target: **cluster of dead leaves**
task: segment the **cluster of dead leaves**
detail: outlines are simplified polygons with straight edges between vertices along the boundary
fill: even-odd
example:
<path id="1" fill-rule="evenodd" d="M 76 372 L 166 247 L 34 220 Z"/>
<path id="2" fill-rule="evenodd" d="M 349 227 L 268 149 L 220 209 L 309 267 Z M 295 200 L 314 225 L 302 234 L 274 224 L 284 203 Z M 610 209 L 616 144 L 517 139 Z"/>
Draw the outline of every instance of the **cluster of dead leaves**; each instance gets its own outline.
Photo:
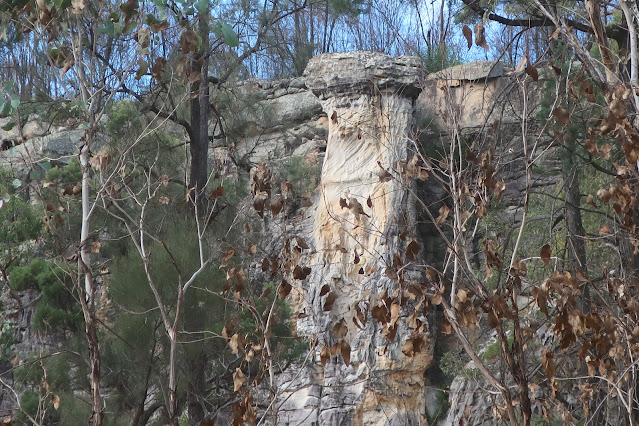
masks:
<path id="1" fill-rule="evenodd" d="M 504 180 L 498 177 L 493 148 L 478 154 L 467 148 L 466 153 L 466 158 L 473 167 L 470 171 L 474 177 L 474 185 L 462 184 L 461 201 L 470 200 L 474 207 L 474 214 L 479 218 L 484 217 L 487 213 L 487 209 L 488 205 L 491 201 L 495 202 L 499 201 L 506 187 Z M 463 213 L 463 218 L 469 217 L 472 213 L 469 211 Z"/>
<path id="2" fill-rule="evenodd" d="M 483 48 L 487 51 L 490 49 L 486 41 L 485 34 L 485 30 L 482 20 L 475 25 L 474 30 L 475 40 L 475 44 Z M 472 46 L 473 31 L 465 24 L 462 29 L 463 36 L 466 38 L 468 45 L 469 50 Z"/>

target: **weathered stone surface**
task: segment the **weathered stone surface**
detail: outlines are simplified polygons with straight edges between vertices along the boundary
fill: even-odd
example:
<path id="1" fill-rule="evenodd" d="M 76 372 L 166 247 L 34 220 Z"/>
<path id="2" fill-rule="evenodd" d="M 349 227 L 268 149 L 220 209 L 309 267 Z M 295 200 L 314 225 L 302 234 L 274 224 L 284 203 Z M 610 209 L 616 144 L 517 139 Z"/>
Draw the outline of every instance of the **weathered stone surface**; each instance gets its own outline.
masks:
<path id="1" fill-rule="evenodd" d="M 0 118 L 0 142 L 3 143 L 3 146 L 6 145 L 5 141 L 11 141 L 15 140 L 19 138 L 19 128 L 15 122 L 15 119 L 12 117 L 6 117 L 4 118 Z M 10 130 L 2 129 L 6 128 Z"/>
<path id="2" fill-rule="evenodd" d="M 85 134 L 84 130 L 61 130 L 56 129 L 57 131 L 42 137 L 37 137 L 27 140 L 19 145 L 10 147 L 2 152 L 0 156 L 0 167 L 6 167 L 10 168 L 19 175 L 27 173 L 31 168 L 33 162 L 46 161 L 67 164 L 70 158 L 77 154 L 80 144 L 80 140 Z M 92 149 L 97 150 L 106 143 L 106 137 L 99 135 L 95 135 L 93 142 Z"/>
<path id="3" fill-rule="evenodd" d="M 429 78 L 436 79 L 473 81 L 490 79 L 500 77 L 505 73 L 506 69 L 504 63 L 497 61 L 477 61 L 469 63 L 462 64 L 442 70 L 430 75 Z"/>
<path id="4" fill-rule="evenodd" d="M 418 58 L 406 56 L 392 57 L 374 52 L 364 51 L 320 55 L 313 57 L 305 70 L 306 86 L 321 98 L 340 93 L 349 94 L 370 93 L 376 90 L 390 90 L 394 92 L 401 92 L 408 97 L 415 97 L 419 92 L 419 81 L 422 74 Z"/>
<path id="5" fill-rule="evenodd" d="M 40 117 L 34 114 L 29 116 L 27 123 L 23 125 L 22 134 L 25 140 L 43 136 L 47 134 L 49 124 L 42 121 Z"/>
<path id="6" fill-rule="evenodd" d="M 477 426 L 486 426 L 495 424 L 492 407 L 497 405 L 496 395 L 485 391 L 485 387 L 489 385 L 480 377 L 470 379 L 460 374 L 453 381 L 449 389 L 449 396 L 450 394 L 448 415 L 444 423 L 447 425 L 458 425 L 465 424 Z M 471 371 L 474 367 L 471 362 L 467 367 Z"/>
<path id="7" fill-rule="evenodd" d="M 485 61 L 465 64 L 443 70 L 428 76 L 422 83 L 422 91 L 419 96 L 415 110 L 418 126 L 425 127 L 430 123 L 442 130 L 456 128 L 468 133 L 480 134 L 476 130 L 488 129 L 496 122 L 503 124 L 519 124 L 523 116 L 530 121 L 531 115 L 539 106 L 541 89 L 545 83 L 541 77 L 537 83 L 533 81 L 522 72 L 509 72 L 501 62 Z"/>
<path id="8" fill-rule="evenodd" d="M 306 226 L 311 233 L 314 254 L 309 261 L 313 271 L 301 291 L 300 308 L 309 314 L 298 322 L 298 333 L 317 337 L 318 341 L 314 355 L 313 374 L 321 390 L 320 397 L 308 398 L 309 402 L 299 401 L 295 417 L 286 417 L 291 424 L 349 425 L 403 425 L 420 424 L 424 410 L 424 373 L 432 360 L 432 350 L 428 348 L 412 357 L 406 357 L 399 349 L 411 332 L 403 321 L 399 321 L 397 341 L 390 344 L 371 315 L 361 329 L 353 325 L 354 305 L 366 310 L 387 290 L 390 295 L 398 285 L 384 274 L 386 266 L 392 264 L 392 255 L 400 248 L 399 227 L 415 225 L 404 222 L 412 207 L 407 189 L 396 181 L 379 182 L 379 164 L 386 168 L 407 160 L 409 139 L 413 116 L 413 99 L 419 89 L 417 84 L 420 71 L 414 58 L 393 58 L 373 52 L 355 52 L 351 54 L 322 55 L 311 60 L 305 74 L 307 86 L 321 99 L 323 111 L 330 117 L 328 141 L 321 174 L 320 189 Z M 323 367 L 320 361 L 320 351 L 338 341 L 331 328 L 343 318 L 347 326 L 346 340 L 351 347 L 350 364 L 346 365 L 341 357 L 332 357 Z M 339 296 L 329 313 L 323 310 L 326 295 L 320 296 L 321 289 L 326 283 Z M 363 211 L 340 208 L 340 198 L 352 205 L 361 204 Z M 368 274 L 359 274 L 359 268 L 375 265 L 376 270 Z M 352 262 L 356 250 L 360 257 L 359 265 Z M 281 399 L 293 398 L 294 392 L 285 392 Z M 288 386 L 285 379 L 279 388 Z M 366 205 L 370 196 L 372 207 Z"/>
<path id="9" fill-rule="evenodd" d="M 233 110 L 223 112 L 227 118 L 225 122 L 225 131 L 230 140 L 231 149 L 228 154 L 246 165 L 253 165 L 263 161 L 281 160 L 291 155 L 304 155 L 300 153 L 293 154 L 296 149 L 309 140 L 316 141 L 316 150 L 323 150 L 326 144 L 328 128 L 326 118 L 319 101 L 306 87 L 304 78 L 299 78 L 274 82 L 269 82 L 262 80 L 251 80 L 240 85 L 233 100 Z M 212 133 L 217 129 L 211 129 Z"/>

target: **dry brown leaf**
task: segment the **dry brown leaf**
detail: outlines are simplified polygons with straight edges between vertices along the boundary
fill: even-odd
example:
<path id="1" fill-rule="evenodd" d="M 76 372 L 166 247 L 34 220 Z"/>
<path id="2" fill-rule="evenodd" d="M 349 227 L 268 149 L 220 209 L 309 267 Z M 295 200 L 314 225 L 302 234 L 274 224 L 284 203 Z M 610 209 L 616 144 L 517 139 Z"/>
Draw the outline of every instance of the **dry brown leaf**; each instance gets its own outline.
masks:
<path id="1" fill-rule="evenodd" d="M 235 249 L 232 247 L 231 246 L 228 250 L 223 253 L 221 257 L 224 262 L 228 261 L 231 258 L 235 255 Z"/>
<path id="2" fill-rule="evenodd" d="M 261 267 L 262 272 L 267 272 L 270 267 L 270 263 L 269 259 L 265 257 L 262 262 Z"/>
<path id="3" fill-rule="evenodd" d="M 525 69 L 525 73 L 530 76 L 533 81 L 537 82 L 539 78 L 539 75 L 537 69 L 533 65 L 529 64 L 527 65 Z"/>
<path id="4" fill-rule="evenodd" d="M 597 191 L 597 195 L 599 199 L 606 203 L 611 199 L 612 195 L 608 190 L 602 188 Z"/>
<path id="5" fill-rule="evenodd" d="M 491 329 L 495 329 L 500 323 L 499 319 L 498 318 L 493 309 L 490 309 L 487 316 L 487 322 L 488 324 Z"/>
<path id="6" fill-rule="evenodd" d="M 264 211 L 265 203 L 269 196 L 268 192 L 264 191 L 258 191 L 254 196 L 253 202 L 253 206 L 255 210 L 262 219 L 264 216 Z"/>
<path id="7" fill-rule="evenodd" d="M 571 123 L 570 118 L 570 114 L 566 109 L 560 108 L 555 108 L 552 112 L 553 117 L 563 126 L 569 125 Z"/>
<path id="8" fill-rule="evenodd" d="M 379 181 L 382 182 L 387 182 L 391 180 L 392 180 L 392 176 L 387 170 L 383 169 L 378 173 Z"/>
<path id="9" fill-rule="evenodd" d="M 340 197 L 339 204 L 341 208 L 341 209 L 348 208 L 348 204 L 346 199 Z"/>
<path id="10" fill-rule="evenodd" d="M 241 350 L 243 353 L 243 340 L 242 336 L 237 333 L 231 337 L 231 338 L 229 342 L 229 346 L 234 354 L 239 354 Z"/>
<path id="11" fill-rule="evenodd" d="M 209 197 L 209 200 L 213 200 L 224 195 L 225 191 L 223 187 L 222 186 L 218 186 L 211 194 Z"/>
<path id="12" fill-rule="evenodd" d="M 346 336 L 348 332 L 348 328 L 344 319 L 342 318 L 334 325 L 332 329 L 338 339 L 342 339 Z"/>
<path id="13" fill-rule="evenodd" d="M 52 397 L 52 401 L 54 409 L 57 410 L 60 408 L 61 401 L 59 395 L 53 394 Z"/>
<path id="14" fill-rule="evenodd" d="M 298 246 L 302 249 L 309 249 L 309 247 L 307 243 L 302 239 L 300 237 L 296 237 L 296 241 Z"/>
<path id="15" fill-rule="evenodd" d="M 502 180 L 497 182 L 496 183 L 493 191 L 493 195 L 492 197 L 495 202 L 499 201 L 503 193 L 506 188 L 506 183 Z"/>
<path id="16" fill-rule="evenodd" d="M 435 226 L 440 226 L 446 219 L 448 216 L 450 212 L 450 208 L 446 205 L 442 205 L 439 210 L 439 215 L 435 222 Z"/>
<path id="17" fill-rule="evenodd" d="M 283 280 L 282 281 L 279 287 L 279 295 L 282 300 L 284 300 L 292 290 L 292 287 L 287 281 Z"/>
<path id="18" fill-rule="evenodd" d="M 198 38 L 195 32 L 191 29 L 187 29 L 180 37 L 180 44 L 183 54 L 186 55 L 197 50 L 198 44 Z"/>
<path id="19" fill-rule="evenodd" d="M 430 296 L 431 303 L 436 306 L 440 305 L 441 304 L 443 300 L 442 295 L 441 293 L 435 293 L 434 295 Z"/>
<path id="20" fill-rule="evenodd" d="M 321 288 L 319 296 L 321 297 L 330 292 L 330 286 L 327 284 L 326 284 Z"/>
<path id="21" fill-rule="evenodd" d="M 551 254 L 551 249 L 549 244 L 545 244 L 541 249 L 540 254 L 540 256 L 542 260 L 545 264 L 547 266 L 549 265 Z"/>
<path id="22" fill-rule="evenodd" d="M 414 262 L 419 251 L 420 247 L 418 243 L 414 240 L 413 240 L 407 245 L 406 252 L 406 258 L 410 261 Z"/>
<path id="23" fill-rule="evenodd" d="M 329 292 L 324 303 L 323 310 L 328 312 L 332 310 L 334 302 L 337 300 L 337 294 L 333 292 Z"/>
<path id="24" fill-rule="evenodd" d="M 344 340 L 342 340 L 340 348 L 342 357 L 346 366 L 350 366 L 351 348 L 349 344 L 349 343 Z"/>
<path id="25" fill-rule="evenodd" d="M 279 214 L 283 207 L 283 202 L 281 198 L 276 198 L 278 199 L 273 199 L 270 204 L 270 208 L 271 210 L 272 216 L 276 216 Z"/>
<path id="26" fill-rule="evenodd" d="M 321 351 L 320 356 L 320 360 L 322 364 L 323 367 L 325 367 L 326 363 L 330 358 L 330 351 L 328 347 L 326 346 L 324 346 Z"/>
<path id="27" fill-rule="evenodd" d="M 156 58 L 153 65 L 151 69 L 151 73 L 153 77 L 157 82 L 161 82 L 161 75 L 164 70 L 167 61 L 166 59 L 162 57 L 157 57 L 159 58 Z"/>
<path id="28" fill-rule="evenodd" d="M 304 280 L 312 271 L 313 270 L 309 267 L 301 267 L 298 265 L 294 267 L 293 274 L 294 279 L 300 280 Z"/>
<path id="29" fill-rule="evenodd" d="M 515 69 L 516 72 L 520 72 L 524 70 L 526 65 L 528 62 L 528 58 L 525 54 L 520 60 L 518 63 L 517 67 Z"/>
<path id="30" fill-rule="evenodd" d="M 233 373 L 234 391 L 235 392 L 236 392 L 241 389 L 241 387 L 245 384 L 247 380 L 239 366 Z"/>
<path id="31" fill-rule="evenodd" d="M 485 29 L 482 22 L 481 21 L 476 24 L 474 29 L 475 37 L 475 44 L 483 48 L 487 51 L 489 50 L 489 47 L 485 39 Z"/>
<path id="32" fill-rule="evenodd" d="M 468 49 L 470 49 L 472 46 L 472 30 L 466 25 L 464 25 L 462 29 L 463 36 L 466 38 L 467 42 Z"/>
<path id="33" fill-rule="evenodd" d="M 584 79 L 585 80 L 582 80 L 580 84 L 580 88 L 581 94 L 585 96 L 589 102 L 595 102 L 595 96 L 593 84 L 588 80 Z"/>

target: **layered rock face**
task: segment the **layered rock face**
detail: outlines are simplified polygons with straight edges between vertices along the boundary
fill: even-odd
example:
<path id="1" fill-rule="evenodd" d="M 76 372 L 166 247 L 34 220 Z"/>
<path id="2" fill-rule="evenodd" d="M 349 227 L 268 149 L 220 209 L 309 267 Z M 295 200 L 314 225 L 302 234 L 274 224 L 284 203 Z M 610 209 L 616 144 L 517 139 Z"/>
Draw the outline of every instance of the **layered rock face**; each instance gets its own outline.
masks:
<path id="1" fill-rule="evenodd" d="M 308 335 L 317 342 L 311 372 L 304 372 L 303 386 L 295 386 L 295 377 L 287 377 L 279 387 L 286 390 L 278 421 L 282 424 L 361 425 L 401 425 L 420 424 L 424 410 L 424 373 L 432 359 L 432 350 L 428 346 L 410 358 L 401 352 L 403 341 L 411 334 L 405 319 L 401 317 L 397 324 L 397 338 L 389 342 L 378 323 L 369 313 L 384 294 L 391 295 L 397 290 L 396 282 L 387 277 L 386 271 L 393 263 L 393 255 L 400 250 L 400 230 L 414 227 L 412 206 L 407 188 L 395 179 L 384 182 L 378 177 L 382 167 L 388 169 L 407 162 L 415 99 L 419 92 L 418 83 L 421 74 L 416 58 L 393 58 L 373 52 L 353 52 L 346 54 L 321 55 L 311 60 L 306 71 L 306 85 L 318 97 L 329 120 L 328 141 L 313 213 L 306 228 L 311 232 L 314 251 L 309 263 L 312 271 L 303 289 L 304 299 L 299 308 L 308 316 L 298 321 L 298 333 Z M 330 350 L 336 343 L 341 347 L 339 355 Z"/>
<path id="2" fill-rule="evenodd" d="M 423 127 L 423 121 L 434 121 L 442 131 L 423 129 L 422 144 L 434 142 L 454 126 L 481 139 L 487 134 L 500 140 L 503 155 L 518 161 L 502 161 L 513 169 L 500 170 L 508 184 L 504 198 L 515 200 L 520 192 L 521 161 L 519 152 L 520 136 L 495 130 L 491 123 L 499 120 L 517 127 L 524 103 L 518 96 L 516 73 L 505 76 L 503 66 L 494 62 L 468 64 L 423 77 L 417 58 L 396 58 L 372 52 L 353 52 L 313 57 L 303 77 L 276 82 L 254 80 L 242 83 L 236 90 L 225 111 L 228 146 L 212 147 L 210 153 L 214 167 L 235 174 L 239 165 L 248 168 L 264 160 L 275 167 L 296 156 L 321 168 L 320 176 L 304 176 L 320 183 L 312 194 L 313 205 L 307 208 L 302 221 L 287 224 L 311 246 L 303 263 L 311 267 L 311 274 L 291 293 L 291 306 L 305 318 L 298 318 L 298 333 L 317 344 L 307 359 L 278 375 L 277 425 L 418 425 L 434 403 L 427 393 L 428 369 L 433 363 L 435 337 L 424 331 L 425 345 L 410 358 L 401 349 L 412 332 L 408 319 L 409 309 L 399 312 L 395 339 L 388 340 L 381 325 L 370 313 L 384 295 L 392 296 L 398 285 L 387 274 L 395 253 L 403 251 L 404 241 L 398 236 L 406 229 L 411 238 L 421 239 L 420 259 L 442 248 L 434 245 L 439 235 L 416 230 L 416 205 L 407 187 L 396 179 L 380 182 L 381 168 L 392 171 L 410 158 L 415 127 Z M 82 131 L 44 126 L 39 130 L 25 125 L 22 132 L 0 133 L 3 150 L 0 165 L 21 168 L 31 156 L 63 162 L 75 153 Z M 458 424 L 463 417 L 471 424 L 490 420 L 490 399 L 478 397 L 484 391 L 461 378 L 451 387 L 449 416 L 445 424 Z M 432 197 L 425 199 L 430 206 L 445 197 L 429 182 Z M 283 238 L 275 226 L 267 227 L 267 239 Z M 36 338 L 24 332 L 25 346 Z M 220 129 L 211 124 L 211 134 L 220 134 Z M 529 99 L 528 110 L 534 110 L 536 101 Z M 30 319 L 24 319 L 25 331 L 30 325 Z M 473 405 L 472 417 L 464 412 Z"/>

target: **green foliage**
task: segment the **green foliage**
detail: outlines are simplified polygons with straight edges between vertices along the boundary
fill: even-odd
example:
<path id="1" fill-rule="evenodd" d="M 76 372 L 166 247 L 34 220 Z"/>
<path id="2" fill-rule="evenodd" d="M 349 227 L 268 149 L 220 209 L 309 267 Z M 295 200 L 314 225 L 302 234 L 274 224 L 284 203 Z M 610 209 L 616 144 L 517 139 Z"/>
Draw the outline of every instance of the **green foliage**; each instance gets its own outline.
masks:
<path id="1" fill-rule="evenodd" d="M 424 69 L 429 73 L 433 73 L 462 63 L 459 52 L 454 50 L 447 46 L 439 46 L 433 45 L 426 53 L 421 56 Z"/>
<path id="2" fill-rule="evenodd" d="M 419 121 L 419 127 L 420 131 L 424 132 L 435 133 L 440 133 L 441 129 L 437 123 L 435 116 L 428 115 L 423 117 Z"/>
<path id="3" fill-rule="evenodd" d="M 143 128 L 143 118 L 140 112 L 140 107 L 132 101 L 127 100 L 123 101 L 114 102 L 106 112 L 108 119 L 104 126 L 104 130 L 115 140 L 124 138 L 129 139 L 133 136 L 137 135 Z"/>
<path id="4" fill-rule="evenodd" d="M 15 177 L 9 170 L 4 169 L 0 169 L 0 252 L 7 261 L 13 256 L 18 254 L 15 250 L 19 245 L 40 236 L 42 228 L 42 222 L 38 216 L 37 208 L 27 201 L 24 200 L 21 193 L 22 189 L 22 182 Z"/>
<path id="5" fill-rule="evenodd" d="M 20 98 L 18 94 L 12 93 L 14 88 L 15 83 L 11 81 L 5 83 L 0 82 L 1 86 L 0 89 L 0 117 L 6 117 L 20 105 Z"/>
<path id="6" fill-rule="evenodd" d="M 147 385 L 147 370 L 155 371 L 168 365 L 168 343 L 156 301 L 140 261 L 139 253 L 135 250 L 127 250 L 127 254 L 116 259 L 112 265 L 108 286 L 108 297 L 119 309 L 110 320 L 118 335 L 104 334 L 103 361 L 109 372 L 104 378 L 105 385 L 117 390 L 110 399 L 110 403 L 122 410 L 132 410 L 140 400 L 148 385 L 164 386 L 164 376 L 154 374 Z M 224 325 L 227 308 L 224 300 L 217 295 L 227 278 L 212 264 L 193 283 L 185 297 L 181 321 L 184 340 L 193 342 L 180 347 L 178 364 L 186 365 L 203 353 L 218 353 L 226 350 L 226 342 L 222 339 L 200 339 L 208 336 L 207 331 L 219 334 Z M 173 217 L 169 225 L 157 229 L 160 242 L 149 245 L 151 276 L 160 296 L 169 309 L 172 317 L 178 286 L 182 284 L 176 266 L 187 280 L 199 266 L 198 250 L 194 220 L 184 216 L 180 218 Z M 182 370 L 181 381 L 190 381 L 189 370 Z"/>
<path id="7" fill-rule="evenodd" d="M 14 337 L 14 328 L 12 322 L 6 318 L 4 314 L 0 314 L 0 362 L 5 362 L 9 361 L 11 357 L 15 356 L 15 352 L 12 347 L 15 341 Z"/>
<path id="8" fill-rule="evenodd" d="M 294 324 L 291 320 L 293 313 L 287 302 L 282 300 L 277 297 L 276 285 L 272 282 L 264 282 L 262 294 L 266 290 L 271 297 L 260 297 L 256 299 L 255 304 L 256 311 L 262 313 L 269 312 L 274 302 L 273 317 L 271 321 L 272 325 L 271 330 L 271 341 L 273 345 L 276 358 L 287 360 L 296 360 L 308 350 L 308 344 L 293 337 Z M 261 336 L 255 334 L 258 325 L 255 320 L 255 317 L 247 310 L 242 310 L 239 316 L 239 324 L 236 332 L 242 335 L 250 336 L 257 343 Z"/>
<path id="9" fill-rule="evenodd" d="M 320 173 L 321 169 L 321 165 L 301 156 L 292 156 L 279 163 L 275 171 L 276 175 L 282 180 L 288 180 L 292 185 L 295 191 L 300 194 L 307 196 L 316 189 L 319 182 Z"/>
<path id="10" fill-rule="evenodd" d="M 10 286 L 15 291 L 21 291 L 29 289 L 35 289 L 39 291 L 40 295 L 34 319 L 34 329 L 40 329 L 48 328 L 75 331 L 81 330 L 83 321 L 79 305 L 73 297 L 72 284 L 68 275 L 52 262 L 48 262 L 42 259 L 34 259 L 28 265 L 12 267 L 10 275 Z"/>
<path id="11" fill-rule="evenodd" d="M 32 390 L 28 390 L 23 393 L 20 403 L 22 410 L 28 414 L 33 417 L 37 415 L 39 409 L 40 399 L 40 395 Z M 18 422 L 19 420 L 26 421 L 26 417 L 23 413 L 19 413 L 17 417 Z"/>
<path id="12" fill-rule="evenodd" d="M 366 12 L 368 8 L 364 0 L 329 0 L 329 6 L 333 12 L 337 15 L 341 15 L 356 16 Z"/>
<path id="13" fill-rule="evenodd" d="M 471 379 L 478 379 L 482 374 L 475 368 L 467 367 L 467 360 L 465 360 L 457 353 L 450 351 L 445 353 L 440 360 L 440 368 L 442 372 L 451 378 L 461 375 L 466 378 Z"/>
<path id="14" fill-rule="evenodd" d="M 436 398 L 436 403 L 437 411 L 431 415 L 427 415 L 428 424 L 437 424 L 445 419 L 449 408 L 449 391 L 437 390 Z M 432 389 L 431 388 L 431 392 L 436 390 Z"/>
<path id="15" fill-rule="evenodd" d="M 24 411 L 36 419 L 43 417 L 43 424 L 62 424 L 67 425 L 84 424 L 89 416 L 90 409 L 88 405 L 74 396 L 73 392 L 79 389 L 87 389 L 86 364 L 77 354 L 84 352 L 85 343 L 76 338 L 71 338 L 65 346 L 71 351 L 40 358 L 35 358 L 25 361 L 14 370 L 14 380 L 24 391 L 21 403 Z M 19 413 L 15 418 L 16 424 L 30 425 L 24 414 Z M 58 401 L 59 405 L 57 410 L 54 406 L 54 400 Z"/>
<path id="16" fill-rule="evenodd" d="M 76 157 L 72 157 L 69 161 L 67 165 L 57 165 L 48 170 L 45 176 L 45 180 L 63 188 L 68 185 L 74 185 L 81 181 L 82 174 L 80 165 Z"/>

